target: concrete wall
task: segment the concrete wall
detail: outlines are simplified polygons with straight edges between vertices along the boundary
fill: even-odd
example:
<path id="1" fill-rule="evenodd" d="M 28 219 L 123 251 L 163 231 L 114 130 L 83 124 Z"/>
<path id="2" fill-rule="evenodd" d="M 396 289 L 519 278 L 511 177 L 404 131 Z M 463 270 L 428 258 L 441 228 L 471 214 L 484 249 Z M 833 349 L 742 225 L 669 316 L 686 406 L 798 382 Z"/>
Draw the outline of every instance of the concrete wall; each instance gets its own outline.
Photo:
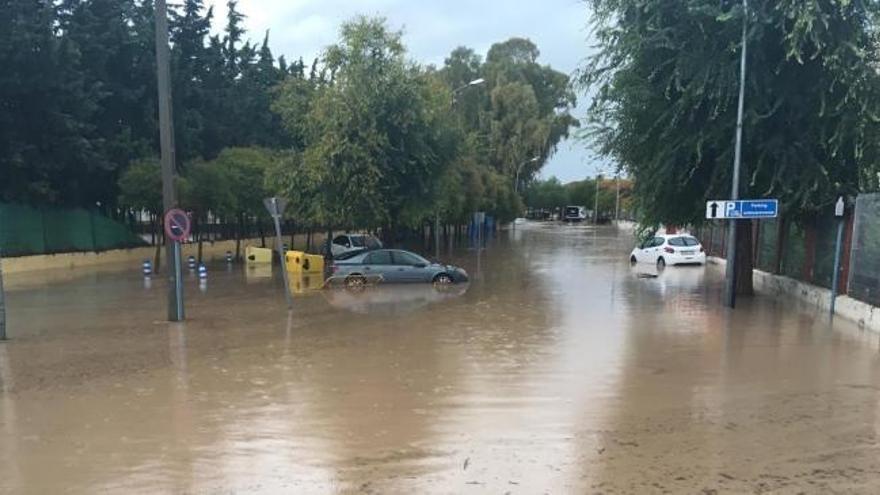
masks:
<path id="1" fill-rule="evenodd" d="M 759 270 L 754 270 L 754 290 L 759 294 L 774 297 L 793 298 L 798 300 L 807 306 L 822 312 L 828 313 L 830 309 L 831 290 L 802 282 L 792 278 L 773 274 Z M 835 315 L 856 322 L 859 326 L 880 333 L 880 309 L 871 305 L 847 296 L 838 296 L 835 306 Z M 726 260 L 715 257 L 708 257 L 709 262 L 722 268 L 726 266 Z"/>
<path id="2" fill-rule="evenodd" d="M 148 259 L 152 260 L 155 253 L 155 246 L 138 248 L 114 250 L 101 252 L 83 252 L 19 257 L 3 259 L 3 271 L 7 274 L 25 273 L 41 270 L 61 270 L 103 265 L 120 265 L 127 264 L 139 266 L 142 261 Z M 235 252 L 235 240 L 203 242 L 203 259 L 209 262 L 224 259 L 226 251 Z M 198 247 L 197 242 L 183 245 L 182 253 L 184 257 L 192 255 L 197 257 Z M 303 250 L 306 244 L 306 234 L 296 234 L 294 245 L 297 249 Z M 317 250 L 326 236 L 321 233 L 314 233 L 312 241 L 313 250 Z M 242 257 L 246 245 L 261 246 L 261 239 L 256 239 L 241 240 Z M 272 247 L 272 237 L 266 237 L 267 246 Z M 165 254 L 163 247 L 161 254 L 162 262 L 164 265 Z M 290 243 L 290 236 L 284 236 L 283 241 Z"/>

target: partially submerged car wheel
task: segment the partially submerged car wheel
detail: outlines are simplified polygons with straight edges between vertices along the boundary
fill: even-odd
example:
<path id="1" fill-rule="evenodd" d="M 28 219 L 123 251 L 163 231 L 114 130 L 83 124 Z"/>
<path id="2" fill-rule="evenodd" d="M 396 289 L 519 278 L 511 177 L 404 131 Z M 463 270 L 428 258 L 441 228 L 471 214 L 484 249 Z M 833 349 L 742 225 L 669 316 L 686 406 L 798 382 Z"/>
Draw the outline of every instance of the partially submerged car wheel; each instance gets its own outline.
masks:
<path id="1" fill-rule="evenodd" d="M 364 276 L 358 275 L 350 275 L 345 278 L 344 282 L 346 289 L 357 290 L 361 290 L 365 288 L 367 282 Z"/>
<path id="2" fill-rule="evenodd" d="M 450 275 L 445 273 L 441 273 L 434 277 L 433 283 L 440 285 L 449 285 L 454 283 L 453 279 Z"/>
<path id="3" fill-rule="evenodd" d="M 659 257 L 657 261 L 657 269 L 660 270 L 664 269 L 666 267 L 666 263 L 663 257 Z"/>
<path id="4" fill-rule="evenodd" d="M 629 260 L 631 265 L 635 265 L 637 262 L 637 260 L 635 256 L 633 255 L 631 255 Z"/>

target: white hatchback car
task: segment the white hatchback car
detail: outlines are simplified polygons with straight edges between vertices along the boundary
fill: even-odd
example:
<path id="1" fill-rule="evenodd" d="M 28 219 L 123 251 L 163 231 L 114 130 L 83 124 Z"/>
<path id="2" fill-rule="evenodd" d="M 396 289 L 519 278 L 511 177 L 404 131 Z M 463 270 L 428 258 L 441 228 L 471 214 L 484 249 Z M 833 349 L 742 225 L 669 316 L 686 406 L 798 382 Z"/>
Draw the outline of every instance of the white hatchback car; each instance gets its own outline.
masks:
<path id="1" fill-rule="evenodd" d="M 335 237 L 330 245 L 331 255 L 333 258 L 345 253 L 355 251 L 360 251 L 366 249 L 379 249 L 383 247 L 382 243 L 374 237 L 367 234 L 345 233 Z"/>
<path id="2" fill-rule="evenodd" d="M 706 261 L 706 254 L 700 242 L 695 238 L 686 234 L 658 234 L 646 240 L 632 251 L 630 258 L 631 263 L 655 263 L 659 269 L 667 265 L 688 264 L 704 265 Z"/>

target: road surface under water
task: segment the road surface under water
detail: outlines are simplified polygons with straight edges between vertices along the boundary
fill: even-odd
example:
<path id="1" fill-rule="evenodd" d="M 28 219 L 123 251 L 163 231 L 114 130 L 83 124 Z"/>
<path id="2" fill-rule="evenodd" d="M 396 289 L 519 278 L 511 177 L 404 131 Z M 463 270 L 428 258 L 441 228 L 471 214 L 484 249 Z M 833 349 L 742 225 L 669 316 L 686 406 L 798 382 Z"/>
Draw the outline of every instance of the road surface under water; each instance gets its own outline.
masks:
<path id="1" fill-rule="evenodd" d="M 166 289 L 161 276 L 146 284 L 135 265 L 128 270 L 10 277 L 8 300 L 11 341 L 0 345 L 0 492 L 19 493 L 460 493 L 880 493 L 880 364 L 877 335 L 799 308 L 795 303 L 765 299 L 743 300 L 733 314 L 719 307 L 721 279 L 716 268 L 668 268 L 656 278 L 643 278 L 626 261 L 632 236 L 603 228 L 526 225 L 500 235 L 484 252 L 461 250 L 452 256 L 476 278 L 469 286 L 442 293 L 430 287 L 374 288 L 361 293 L 306 291 L 296 296 L 294 312 L 287 314 L 278 273 L 212 266 L 206 286 L 200 287 L 194 274 L 187 277 L 187 322 L 175 325 L 164 321 Z"/>

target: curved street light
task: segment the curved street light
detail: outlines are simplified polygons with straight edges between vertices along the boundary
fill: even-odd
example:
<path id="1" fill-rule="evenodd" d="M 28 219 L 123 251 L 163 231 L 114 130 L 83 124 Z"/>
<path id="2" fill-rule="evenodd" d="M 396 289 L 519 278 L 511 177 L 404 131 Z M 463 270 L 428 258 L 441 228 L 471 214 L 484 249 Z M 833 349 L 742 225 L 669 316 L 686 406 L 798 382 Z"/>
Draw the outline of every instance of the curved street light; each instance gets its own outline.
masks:
<path id="1" fill-rule="evenodd" d="M 456 102 L 456 98 L 457 94 L 470 87 L 484 84 L 486 79 L 481 78 L 477 78 L 460 87 L 453 90 L 452 93 L 452 105 L 454 106 Z"/>

